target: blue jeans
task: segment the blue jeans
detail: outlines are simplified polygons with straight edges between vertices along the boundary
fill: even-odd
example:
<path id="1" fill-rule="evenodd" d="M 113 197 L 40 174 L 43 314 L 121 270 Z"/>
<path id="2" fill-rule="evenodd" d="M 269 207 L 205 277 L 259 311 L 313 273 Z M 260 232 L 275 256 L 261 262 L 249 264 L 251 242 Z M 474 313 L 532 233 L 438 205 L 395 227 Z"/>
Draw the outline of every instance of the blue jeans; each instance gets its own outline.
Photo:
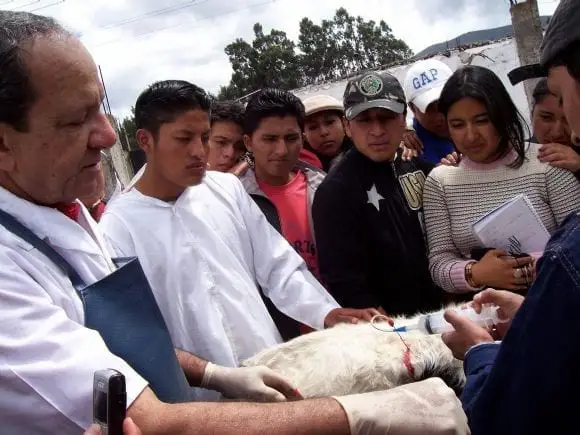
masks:
<path id="1" fill-rule="evenodd" d="M 538 263 L 537 277 L 501 345 L 492 344 L 479 347 L 468 353 L 465 363 L 467 382 L 462 398 L 473 435 L 563 434 L 580 432 L 580 215 L 574 214 L 569 216 L 551 239 L 543 256 Z"/>

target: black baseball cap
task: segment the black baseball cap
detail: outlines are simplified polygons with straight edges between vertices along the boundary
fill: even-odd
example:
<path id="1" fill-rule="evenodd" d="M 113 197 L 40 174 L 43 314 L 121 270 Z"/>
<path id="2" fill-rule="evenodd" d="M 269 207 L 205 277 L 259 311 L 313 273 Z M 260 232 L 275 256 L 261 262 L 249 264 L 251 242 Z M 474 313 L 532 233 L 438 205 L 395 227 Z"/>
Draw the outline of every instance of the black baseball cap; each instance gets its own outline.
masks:
<path id="1" fill-rule="evenodd" d="M 383 108 L 398 113 L 404 113 L 406 106 L 406 101 L 404 92 L 400 83 L 394 76 L 386 72 L 371 72 L 356 76 L 348 80 L 343 99 L 346 119 L 351 120 L 361 113 L 372 108 Z"/>
<path id="2" fill-rule="evenodd" d="M 580 41 L 580 3 L 576 0 L 561 0 L 552 17 L 549 23 L 544 36 L 541 48 L 541 59 L 539 64 L 528 65 L 517 68 L 507 74 L 512 84 L 515 85 L 525 80 L 548 76 L 548 68 L 551 62 L 563 51 L 572 44 Z"/>

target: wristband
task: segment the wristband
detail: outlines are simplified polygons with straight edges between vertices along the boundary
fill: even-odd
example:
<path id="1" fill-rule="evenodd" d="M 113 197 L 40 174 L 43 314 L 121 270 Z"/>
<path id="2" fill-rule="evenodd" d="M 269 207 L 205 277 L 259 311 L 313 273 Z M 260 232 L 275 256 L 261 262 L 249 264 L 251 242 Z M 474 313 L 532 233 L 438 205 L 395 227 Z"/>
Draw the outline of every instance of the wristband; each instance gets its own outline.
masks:
<path id="1" fill-rule="evenodd" d="M 200 384 L 200 388 L 204 389 L 208 389 L 213 377 L 215 369 L 216 366 L 212 363 L 208 362 L 205 368 L 203 377 Z"/>
<path id="2" fill-rule="evenodd" d="M 470 262 L 466 264 L 465 269 L 465 277 L 467 282 L 470 287 L 474 288 L 478 288 L 479 286 L 474 282 L 472 274 L 472 269 L 475 262 Z"/>

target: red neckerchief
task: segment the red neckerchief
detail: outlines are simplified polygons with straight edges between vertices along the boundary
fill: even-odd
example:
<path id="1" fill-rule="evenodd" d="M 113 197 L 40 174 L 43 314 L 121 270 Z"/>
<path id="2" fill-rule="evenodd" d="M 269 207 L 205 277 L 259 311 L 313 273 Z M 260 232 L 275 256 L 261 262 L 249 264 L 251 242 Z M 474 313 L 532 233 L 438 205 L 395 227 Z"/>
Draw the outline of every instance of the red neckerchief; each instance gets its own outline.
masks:
<path id="1" fill-rule="evenodd" d="M 81 208 L 80 204 L 79 204 L 75 202 L 74 203 L 64 204 L 60 204 L 55 207 L 56 209 L 71 219 L 77 222 L 80 214 Z"/>
<path id="2" fill-rule="evenodd" d="M 104 213 L 106 206 L 105 202 L 100 201 L 95 205 L 93 207 L 90 211 L 90 213 L 93 218 L 96 222 L 99 222 L 101 217 Z"/>

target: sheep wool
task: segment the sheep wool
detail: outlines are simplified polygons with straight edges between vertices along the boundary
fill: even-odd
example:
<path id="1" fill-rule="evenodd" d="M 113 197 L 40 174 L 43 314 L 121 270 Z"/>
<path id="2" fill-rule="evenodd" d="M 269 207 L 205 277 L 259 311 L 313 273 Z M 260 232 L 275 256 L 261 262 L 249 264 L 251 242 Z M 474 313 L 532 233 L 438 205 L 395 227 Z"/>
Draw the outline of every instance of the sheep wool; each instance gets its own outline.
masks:
<path id="1" fill-rule="evenodd" d="M 301 336 L 290 341 L 265 350 L 244 361 L 241 366 L 252 366 L 265 365 L 293 382 L 303 396 L 307 398 L 347 395 L 394 388 L 398 386 L 432 377 L 440 377 L 452 388 L 459 392 L 465 384 L 462 362 L 454 358 L 451 352 L 442 341 L 440 335 L 425 335 L 419 332 L 398 333 L 381 331 L 366 323 L 339 325 L 335 327 Z M 395 319 L 396 326 L 403 326 L 413 323 L 413 319 Z"/>

